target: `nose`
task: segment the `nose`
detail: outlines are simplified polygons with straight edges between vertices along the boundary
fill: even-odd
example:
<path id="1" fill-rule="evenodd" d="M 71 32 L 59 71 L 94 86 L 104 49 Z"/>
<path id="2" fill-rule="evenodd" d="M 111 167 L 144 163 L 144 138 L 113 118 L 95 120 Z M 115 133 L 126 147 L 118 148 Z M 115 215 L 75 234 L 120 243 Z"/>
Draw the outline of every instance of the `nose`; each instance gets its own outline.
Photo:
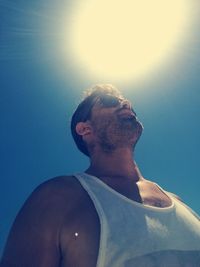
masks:
<path id="1" fill-rule="evenodd" d="M 130 101 L 126 99 L 123 99 L 120 104 L 121 109 L 122 108 L 131 109 L 132 107 Z"/>

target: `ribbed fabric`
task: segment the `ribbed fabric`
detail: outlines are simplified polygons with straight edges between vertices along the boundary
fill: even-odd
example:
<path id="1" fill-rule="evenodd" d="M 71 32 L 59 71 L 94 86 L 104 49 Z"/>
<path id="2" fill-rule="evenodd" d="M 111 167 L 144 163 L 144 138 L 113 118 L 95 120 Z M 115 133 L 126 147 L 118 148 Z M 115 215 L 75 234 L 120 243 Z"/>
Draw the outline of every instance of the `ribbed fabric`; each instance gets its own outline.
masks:
<path id="1" fill-rule="evenodd" d="M 200 221 L 198 216 L 186 206 L 175 198 L 168 194 L 168 196 L 172 201 L 171 207 L 161 208 L 144 205 L 131 200 L 117 192 L 96 177 L 83 173 L 74 175 L 79 181 L 90 197 L 93 202 L 99 217 L 101 230 L 99 253 L 97 263 L 97 267 L 200 267 Z"/>

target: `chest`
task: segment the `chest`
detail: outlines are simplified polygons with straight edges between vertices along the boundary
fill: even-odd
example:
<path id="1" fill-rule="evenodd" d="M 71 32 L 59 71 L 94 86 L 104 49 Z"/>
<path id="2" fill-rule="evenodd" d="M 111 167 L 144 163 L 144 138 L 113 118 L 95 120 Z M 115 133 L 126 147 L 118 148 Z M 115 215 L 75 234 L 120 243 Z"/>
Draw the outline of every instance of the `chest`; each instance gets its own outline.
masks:
<path id="1" fill-rule="evenodd" d="M 62 267 L 83 267 L 87 266 L 96 267 L 99 250 L 100 238 L 100 222 L 99 217 L 92 201 L 88 195 L 83 189 L 83 196 L 80 202 L 76 205 L 68 218 L 66 218 L 60 234 L 60 238 L 62 259 Z M 143 201 L 148 204 L 156 204 L 155 203 L 155 197 L 152 203 L 149 203 L 152 198 L 146 197 Z M 156 198 L 158 202 L 160 201 Z"/>
<path id="2" fill-rule="evenodd" d="M 62 267 L 72 267 L 76 266 L 80 267 L 85 266 L 95 267 L 96 265 L 99 251 L 100 237 L 100 224 L 99 217 L 92 201 L 86 191 L 82 187 L 82 196 L 81 201 L 78 202 L 72 210 L 71 215 L 64 219 L 64 224 L 61 231 L 60 237 L 62 260 Z M 163 194 L 159 192 L 156 194 L 151 190 L 147 190 L 142 187 L 137 190 L 131 190 L 130 195 L 127 189 L 130 187 L 126 186 L 114 187 L 113 185 L 113 189 L 119 193 L 135 201 L 140 202 L 147 205 L 153 205 L 157 206 L 168 205 L 167 199 L 163 199 Z M 164 204 L 161 203 L 161 200 L 164 201 Z"/>
<path id="3" fill-rule="evenodd" d="M 71 214 L 65 219 L 64 224 L 60 233 L 60 245 L 62 257 L 62 267 L 86 267 L 84 266 L 96 267 L 99 252 L 100 236 L 105 235 L 105 229 L 101 228 L 100 232 L 100 224 L 99 217 L 95 208 L 93 202 L 86 192 L 87 191 L 83 190 L 83 196 L 77 205 L 72 210 Z M 152 246 L 152 241 L 158 247 L 160 248 L 160 239 L 164 245 L 164 248 L 169 243 L 174 244 L 174 242 L 166 242 L 166 240 L 173 239 L 173 234 L 168 232 L 167 228 L 165 227 L 165 223 L 170 218 L 168 217 L 162 222 L 155 220 L 149 216 L 145 216 L 142 214 L 135 215 L 136 213 L 132 213 L 132 203 L 129 212 L 124 210 L 125 213 L 119 211 L 123 211 L 123 209 L 118 208 L 118 204 L 123 203 L 118 195 L 114 194 L 113 197 L 116 201 L 114 201 L 112 206 L 110 196 L 112 192 L 106 189 L 107 190 L 101 192 L 101 198 L 103 193 L 102 203 L 107 203 L 104 210 L 106 217 L 110 223 L 111 226 L 117 226 L 109 228 L 110 234 L 116 241 L 119 239 L 120 242 L 115 242 L 113 243 L 116 249 L 119 244 L 117 251 L 121 251 L 121 247 L 123 248 L 130 245 L 134 248 L 134 252 L 139 247 L 144 247 L 145 244 L 147 253 Z M 165 194 L 158 190 L 157 192 L 150 190 L 146 190 L 140 187 L 140 192 L 143 204 L 155 206 L 155 201 L 160 202 L 161 198 L 165 202 L 164 206 L 170 206 L 171 203 L 167 203 L 168 197 L 165 200 Z M 110 253 L 113 249 L 112 242 L 109 241 L 112 249 L 108 251 L 108 258 L 111 258 Z M 130 237 L 130 229 L 134 230 L 134 238 Z M 98 194 L 99 189 L 95 192 L 98 200 L 99 198 Z M 182 235 L 180 236 L 176 236 L 175 239 L 180 240 Z M 118 237 L 120 232 L 122 237 L 126 237 L 123 239 Z M 137 231 L 141 228 L 141 224 L 143 224 L 142 231 Z M 149 247 L 147 240 L 151 241 Z M 108 246 L 103 245 L 103 249 Z M 157 207 L 163 207 L 163 203 L 162 205 Z M 130 214 L 134 215 L 130 218 Z M 170 238 L 166 237 L 170 234 Z M 138 246 L 138 241 L 141 245 Z M 125 197 L 133 199 L 128 196 Z M 122 194 L 123 192 L 118 192 Z"/>

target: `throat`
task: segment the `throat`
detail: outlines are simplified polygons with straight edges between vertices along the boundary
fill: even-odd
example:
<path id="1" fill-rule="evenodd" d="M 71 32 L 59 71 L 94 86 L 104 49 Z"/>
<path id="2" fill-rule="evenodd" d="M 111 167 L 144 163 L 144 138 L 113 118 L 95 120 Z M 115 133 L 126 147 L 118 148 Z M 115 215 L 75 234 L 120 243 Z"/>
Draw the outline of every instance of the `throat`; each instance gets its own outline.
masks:
<path id="1" fill-rule="evenodd" d="M 102 153 L 96 153 L 98 154 L 92 156 L 91 159 L 91 163 L 89 167 L 86 171 L 86 173 L 93 175 L 101 179 L 104 178 L 112 179 L 113 181 L 118 180 L 131 180 L 136 182 L 140 180 L 142 177 L 136 164 L 134 160 L 133 159 L 133 153 L 129 151 L 123 151 L 119 151 L 118 152 L 111 155 L 110 156 Z"/>

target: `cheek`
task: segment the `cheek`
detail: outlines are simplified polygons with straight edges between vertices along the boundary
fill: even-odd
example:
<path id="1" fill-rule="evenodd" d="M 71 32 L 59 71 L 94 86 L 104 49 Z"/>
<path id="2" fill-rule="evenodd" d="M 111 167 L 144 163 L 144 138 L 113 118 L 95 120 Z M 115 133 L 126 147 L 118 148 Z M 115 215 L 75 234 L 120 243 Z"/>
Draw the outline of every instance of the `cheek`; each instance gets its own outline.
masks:
<path id="1" fill-rule="evenodd" d="M 95 130 L 97 131 L 99 130 L 111 128 L 114 123 L 115 125 L 116 118 L 114 118 L 114 116 L 103 115 L 101 116 L 97 116 L 97 117 L 93 119 L 92 124 Z"/>

